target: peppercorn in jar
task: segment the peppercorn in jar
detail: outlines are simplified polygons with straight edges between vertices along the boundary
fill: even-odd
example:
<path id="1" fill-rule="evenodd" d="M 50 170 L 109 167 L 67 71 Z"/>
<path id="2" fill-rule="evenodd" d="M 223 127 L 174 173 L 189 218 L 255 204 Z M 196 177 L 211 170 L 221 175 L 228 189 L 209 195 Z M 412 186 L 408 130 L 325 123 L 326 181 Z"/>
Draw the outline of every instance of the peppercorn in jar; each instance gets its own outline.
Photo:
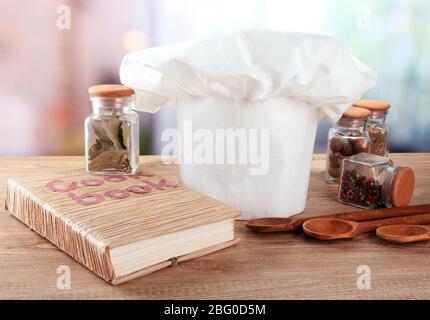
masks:
<path id="1" fill-rule="evenodd" d="M 354 106 L 361 107 L 370 110 L 371 114 L 367 122 L 366 129 L 369 136 L 371 140 L 370 148 L 370 152 L 377 155 L 384 156 L 388 156 L 388 144 L 389 132 L 388 127 L 386 124 L 386 118 L 390 105 L 388 102 L 375 100 L 360 100 L 354 104 Z"/>
<path id="2" fill-rule="evenodd" d="M 394 166 L 391 159 L 368 153 L 361 153 L 343 160 L 341 177 L 339 187 L 338 198 L 341 202 L 366 209 L 381 207 L 403 207 L 408 206 L 413 194 L 415 182 L 415 176 L 413 170 L 407 167 Z"/>
<path id="3" fill-rule="evenodd" d="M 366 120 L 367 120 L 371 113 L 369 110 L 357 107 L 350 107 L 342 116 L 335 127 L 330 130 L 328 136 L 328 145 L 326 163 L 326 169 L 325 178 L 327 183 L 336 183 L 339 179 L 342 161 L 345 158 L 361 152 L 368 152 L 370 145 L 370 139 L 365 131 Z"/>

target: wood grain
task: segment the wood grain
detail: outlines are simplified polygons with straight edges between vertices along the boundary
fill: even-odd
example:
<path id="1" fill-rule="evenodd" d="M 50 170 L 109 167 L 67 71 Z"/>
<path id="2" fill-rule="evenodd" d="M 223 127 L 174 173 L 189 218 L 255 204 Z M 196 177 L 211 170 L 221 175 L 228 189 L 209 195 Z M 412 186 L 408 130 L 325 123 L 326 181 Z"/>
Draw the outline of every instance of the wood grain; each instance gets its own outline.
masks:
<path id="1" fill-rule="evenodd" d="M 234 247 L 194 260 L 184 262 L 178 265 L 116 287 L 111 286 L 80 265 L 3 210 L 0 214 L 0 298 L 27 299 L 241 299 L 309 299 L 317 298 L 330 299 L 430 299 L 430 244 L 426 242 L 406 245 L 389 244 L 372 234 L 362 235 L 355 239 L 327 243 L 310 238 L 301 233 L 270 234 L 258 235 L 246 229 L 243 222 L 236 222 L 236 235 L 242 239 L 242 243 Z M 313 165 L 307 207 L 302 216 L 312 216 L 357 210 L 336 201 L 336 186 L 323 183 L 325 162 L 323 155 L 315 155 Z M 77 167 L 85 165 L 82 157 L 42 157 L 38 158 L 0 158 L 0 200 L 4 201 L 6 180 L 10 175 L 26 174 L 52 168 Z M 412 166 L 416 174 L 416 189 L 412 204 L 430 203 L 430 154 L 391 154 L 395 164 Z M 71 268 L 72 290 L 60 290 L 56 288 L 57 268 L 61 265 L 67 265 Z M 368 290 L 357 290 L 357 269 L 361 264 L 371 267 L 372 288 Z M 177 167 L 165 166 L 163 176 L 173 179 L 177 176 Z M 156 161 L 158 157 L 145 157 L 141 160 L 146 163 Z"/>

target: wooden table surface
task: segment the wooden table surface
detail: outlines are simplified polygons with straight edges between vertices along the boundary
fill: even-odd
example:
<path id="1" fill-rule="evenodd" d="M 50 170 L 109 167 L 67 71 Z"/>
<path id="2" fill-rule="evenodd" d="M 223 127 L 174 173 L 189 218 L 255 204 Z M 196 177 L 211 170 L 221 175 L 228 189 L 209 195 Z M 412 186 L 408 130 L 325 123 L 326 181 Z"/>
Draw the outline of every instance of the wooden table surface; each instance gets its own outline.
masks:
<path id="1" fill-rule="evenodd" d="M 300 233 L 257 235 L 247 230 L 242 222 L 236 222 L 236 233 L 243 241 L 238 245 L 205 257 L 183 263 L 174 268 L 168 268 L 116 287 L 109 285 L 35 233 L 2 209 L 0 213 L 0 299 L 7 299 L 308 299 L 414 299 L 419 298 L 430 299 L 430 242 L 407 245 L 395 245 L 381 241 L 373 234 L 363 235 L 354 240 L 341 240 L 334 242 L 319 242 Z M 322 214 L 356 210 L 357 209 L 336 202 L 336 186 L 323 183 L 324 156 L 316 155 L 313 164 L 310 188 L 305 215 L 317 216 Z M 0 200 L 4 202 L 6 179 L 16 174 L 30 174 L 37 171 L 84 165 L 82 157 L 38 157 L 34 158 L 0 158 Z M 430 203 L 430 154 L 392 154 L 392 158 L 397 165 L 409 165 L 415 170 L 417 181 L 413 204 Z M 57 267 L 67 265 L 71 270 L 71 290 L 57 290 Z M 368 266 L 370 270 L 371 289 L 361 290 L 357 288 L 358 266 Z M 157 157 L 143 157 L 142 162 L 157 161 Z M 175 176 L 177 168 L 172 166 L 168 168 Z"/>

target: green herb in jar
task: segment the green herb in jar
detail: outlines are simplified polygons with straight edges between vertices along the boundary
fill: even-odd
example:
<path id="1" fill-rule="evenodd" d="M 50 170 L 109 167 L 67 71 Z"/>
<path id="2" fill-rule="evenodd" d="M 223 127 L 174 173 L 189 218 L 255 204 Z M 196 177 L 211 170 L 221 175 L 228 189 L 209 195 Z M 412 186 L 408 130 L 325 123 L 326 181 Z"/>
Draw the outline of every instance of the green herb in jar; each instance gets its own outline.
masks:
<path id="1" fill-rule="evenodd" d="M 112 84 L 92 85 L 88 90 L 93 112 L 86 118 L 85 123 L 86 166 L 88 172 L 95 174 L 122 175 L 130 175 L 135 173 L 138 167 L 139 157 L 139 117 L 137 113 L 133 111 L 134 90 L 123 85 Z"/>
<path id="2" fill-rule="evenodd" d="M 130 164 L 129 133 L 129 123 L 120 120 L 114 108 L 109 123 L 93 123 L 92 128 L 95 136 L 95 140 L 88 150 L 89 160 L 89 170 L 93 171 L 112 170 L 116 170 L 127 173 L 132 171 Z"/>

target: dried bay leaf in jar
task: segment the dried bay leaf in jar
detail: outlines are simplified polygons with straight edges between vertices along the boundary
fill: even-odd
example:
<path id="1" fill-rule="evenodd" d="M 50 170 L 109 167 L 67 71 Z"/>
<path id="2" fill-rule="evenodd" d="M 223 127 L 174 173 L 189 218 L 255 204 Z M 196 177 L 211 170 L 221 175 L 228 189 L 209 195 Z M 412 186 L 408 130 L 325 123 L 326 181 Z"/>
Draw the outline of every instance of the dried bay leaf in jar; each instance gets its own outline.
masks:
<path id="1" fill-rule="evenodd" d="M 122 85 L 97 85 L 89 88 L 88 92 L 92 103 L 93 113 L 86 118 L 85 125 L 85 150 L 87 171 L 94 174 L 123 175 L 133 174 L 137 171 L 139 156 L 139 118 L 136 112 L 132 110 L 134 95 L 134 90 Z"/>
<path id="2" fill-rule="evenodd" d="M 380 207 L 404 207 L 408 206 L 413 194 L 415 183 L 415 176 L 413 170 L 408 167 L 394 166 L 392 161 L 388 158 L 379 156 L 369 153 L 361 153 L 343 160 L 341 177 L 339 185 L 338 198 L 339 201 L 347 204 L 366 209 L 370 209 Z"/>
<path id="3" fill-rule="evenodd" d="M 371 113 L 369 110 L 356 107 L 350 107 L 342 116 L 335 127 L 330 130 L 328 136 L 328 144 L 326 162 L 326 166 L 325 179 L 327 183 L 334 183 L 338 182 L 340 174 L 342 161 L 347 157 L 360 153 L 369 151 L 370 145 L 370 140 L 365 130 L 366 121 Z"/>
<path id="4" fill-rule="evenodd" d="M 391 107 L 389 103 L 384 101 L 374 100 L 360 100 L 353 105 L 355 106 L 365 108 L 372 112 L 367 122 L 366 129 L 369 136 L 371 140 L 370 152 L 377 155 L 384 156 L 388 156 L 388 146 L 389 132 L 388 127 L 386 124 L 386 117 L 388 113 L 388 109 Z"/>

